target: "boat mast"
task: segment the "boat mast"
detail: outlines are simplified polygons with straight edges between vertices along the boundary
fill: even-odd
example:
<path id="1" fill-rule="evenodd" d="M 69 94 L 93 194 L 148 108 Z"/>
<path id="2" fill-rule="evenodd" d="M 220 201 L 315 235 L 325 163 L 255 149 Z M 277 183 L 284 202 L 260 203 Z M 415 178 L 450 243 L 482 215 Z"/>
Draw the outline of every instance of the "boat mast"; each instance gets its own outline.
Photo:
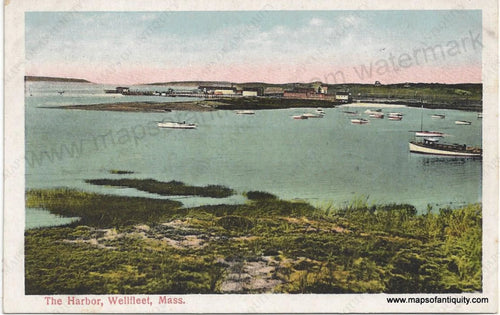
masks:
<path id="1" fill-rule="evenodd" d="M 421 107 L 421 126 L 420 131 L 423 131 L 423 104 Z"/>

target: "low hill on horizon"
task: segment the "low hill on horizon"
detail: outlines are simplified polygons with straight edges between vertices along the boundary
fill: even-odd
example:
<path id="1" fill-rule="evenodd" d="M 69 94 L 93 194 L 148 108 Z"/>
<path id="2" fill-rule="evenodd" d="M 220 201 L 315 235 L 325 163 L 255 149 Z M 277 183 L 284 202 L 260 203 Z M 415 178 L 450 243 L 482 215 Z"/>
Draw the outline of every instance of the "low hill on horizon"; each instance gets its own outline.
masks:
<path id="1" fill-rule="evenodd" d="M 89 81 L 84 79 L 70 78 L 53 77 L 39 76 L 25 76 L 23 81 L 42 81 L 61 82 L 69 82 L 88 83 L 93 83 Z"/>
<path id="2" fill-rule="evenodd" d="M 304 87 L 310 87 L 322 85 L 332 88 L 336 88 L 345 89 L 355 87 L 365 87 L 378 86 L 371 83 L 339 83 L 331 84 L 318 81 L 310 82 L 266 83 L 268 82 L 242 82 L 220 81 L 201 81 L 190 80 L 188 81 L 172 81 L 164 82 L 142 83 L 128 84 L 131 85 L 141 85 L 188 86 L 217 85 L 229 87 L 231 85 L 244 88 L 263 87 L 279 87 L 283 88 Z M 430 88 L 443 87 L 454 88 L 477 89 L 478 87 L 482 87 L 482 83 L 437 83 L 415 82 L 402 82 L 400 83 L 382 84 L 377 87 L 394 88 L 409 88 L 407 87 L 420 88 L 426 87 Z M 25 76 L 24 81 L 46 81 L 69 82 L 94 83 L 85 79 L 75 78 L 54 77 L 44 76 Z M 113 85 L 111 82 L 109 85 Z"/>
<path id="3" fill-rule="evenodd" d="M 140 85 L 154 85 L 177 86 L 189 86 L 212 85 L 228 86 L 232 85 L 236 86 L 255 87 L 259 86 L 272 87 L 294 87 L 292 86 L 300 87 L 324 85 L 330 87 L 341 87 L 364 86 L 374 86 L 374 83 L 339 83 L 331 84 L 318 81 L 310 82 L 296 82 L 278 83 L 256 82 L 241 82 L 219 81 L 169 81 L 165 82 L 144 83 Z M 396 87 L 406 87 L 410 86 L 415 87 L 437 87 L 441 86 L 452 87 L 475 87 L 482 86 L 482 83 L 443 83 L 411 82 L 402 82 L 400 83 L 381 84 L 375 86 Z M 131 84 L 135 86 L 140 84 Z"/>

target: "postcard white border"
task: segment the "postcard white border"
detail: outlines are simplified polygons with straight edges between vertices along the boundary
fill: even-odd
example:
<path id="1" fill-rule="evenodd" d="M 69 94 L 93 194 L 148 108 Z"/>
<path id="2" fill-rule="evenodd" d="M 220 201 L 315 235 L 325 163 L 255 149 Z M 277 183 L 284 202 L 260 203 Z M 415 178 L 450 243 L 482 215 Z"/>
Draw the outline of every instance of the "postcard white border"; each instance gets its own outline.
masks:
<path id="1" fill-rule="evenodd" d="M 496 312 L 498 308 L 498 206 L 499 202 L 498 143 L 498 3 L 494 0 L 464 1 L 451 0 L 399 1 L 394 0 L 376 1 L 361 0 L 345 1 L 328 1 L 320 0 L 313 3 L 295 0 L 290 1 L 278 0 L 235 1 L 127 0 L 99 1 L 95 0 L 13 0 L 5 2 L 4 12 L 5 16 L 4 93 L 5 104 L 4 125 L 4 267 L 4 312 L 75 313 L 100 312 L 137 313 L 155 312 L 166 313 L 361 313 L 367 312 L 398 313 L 408 312 L 413 313 L 427 312 L 438 313 L 473 313 Z M 486 304 L 463 305 L 435 304 L 387 304 L 386 299 L 390 294 L 357 294 L 319 295 L 313 294 L 301 295 L 281 294 L 237 295 L 182 295 L 189 302 L 184 305 L 170 305 L 147 307 L 130 305 L 121 307 L 117 306 L 91 307 L 45 306 L 43 296 L 24 296 L 24 191 L 24 12 L 29 11 L 166 11 L 262 10 L 271 10 L 438 10 L 451 9 L 482 10 L 483 22 L 483 107 L 484 111 L 483 130 L 484 155 L 483 160 L 483 293 L 456 295 L 472 297 L 488 297 L 490 302 Z M 453 294 L 410 294 L 419 297 L 447 296 Z M 107 296 L 90 296 L 86 297 L 106 298 Z"/>

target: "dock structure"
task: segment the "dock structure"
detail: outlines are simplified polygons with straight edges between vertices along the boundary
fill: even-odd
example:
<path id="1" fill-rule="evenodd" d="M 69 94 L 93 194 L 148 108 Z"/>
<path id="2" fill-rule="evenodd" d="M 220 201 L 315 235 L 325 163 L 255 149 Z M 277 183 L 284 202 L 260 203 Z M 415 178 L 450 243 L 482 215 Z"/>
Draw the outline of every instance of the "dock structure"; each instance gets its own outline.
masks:
<path id="1" fill-rule="evenodd" d="M 226 98 L 231 97 L 229 98 L 245 97 L 241 94 L 214 94 L 195 92 L 191 92 L 187 91 L 185 92 L 181 91 L 173 92 L 144 91 L 138 90 L 130 90 L 124 91 L 120 93 L 114 90 L 110 90 L 111 92 L 105 91 L 108 93 L 121 94 L 127 96 L 147 96 L 170 97 L 181 97 L 204 98 Z"/>

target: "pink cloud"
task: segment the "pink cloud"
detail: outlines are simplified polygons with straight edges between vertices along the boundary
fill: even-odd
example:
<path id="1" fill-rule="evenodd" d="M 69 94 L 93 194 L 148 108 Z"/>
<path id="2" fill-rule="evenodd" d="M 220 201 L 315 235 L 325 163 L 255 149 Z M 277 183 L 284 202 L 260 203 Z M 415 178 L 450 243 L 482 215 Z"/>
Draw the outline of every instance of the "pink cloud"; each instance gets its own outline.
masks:
<path id="1" fill-rule="evenodd" d="M 339 66 L 326 64 L 291 63 L 283 63 L 256 64 L 242 63 L 227 65 L 220 64 L 204 65 L 192 65 L 188 67 L 162 67 L 147 65 L 108 66 L 102 65 L 47 64 L 27 67 L 27 75 L 51 76 L 81 78 L 97 83 L 120 84 L 129 84 L 192 80 L 210 80 L 240 82 L 249 82 L 256 81 L 274 83 L 321 81 L 329 84 L 342 83 L 372 83 L 379 80 L 384 84 L 404 82 L 428 82 L 451 83 L 481 82 L 481 67 L 473 65 L 467 66 L 438 66 L 422 65 L 405 68 L 380 68 L 372 67 L 371 74 L 367 73 L 360 75 L 360 66 Z"/>

